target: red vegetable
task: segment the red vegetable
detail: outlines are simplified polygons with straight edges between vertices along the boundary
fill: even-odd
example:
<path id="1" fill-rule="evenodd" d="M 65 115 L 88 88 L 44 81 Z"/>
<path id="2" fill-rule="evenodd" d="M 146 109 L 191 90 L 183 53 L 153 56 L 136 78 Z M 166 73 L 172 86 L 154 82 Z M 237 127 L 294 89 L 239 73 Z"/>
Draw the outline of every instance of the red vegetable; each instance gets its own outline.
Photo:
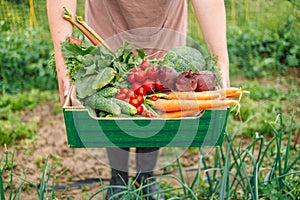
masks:
<path id="1" fill-rule="evenodd" d="M 149 79 L 156 80 L 158 76 L 159 71 L 158 71 L 157 67 L 153 67 L 149 68 L 147 72 L 147 76 Z"/>
<path id="2" fill-rule="evenodd" d="M 114 97 L 120 100 L 125 100 L 126 96 L 126 94 L 124 93 L 120 93 L 118 94 Z"/>
<path id="3" fill-rule="evenodd" d="M 164 88 L 164 87 L 160 81 L 158 80 L 156 80 L 155 84 L 155 88 L 158 90 L 160 90 Z"/>
<path id="4" fill-rule="evenodd" d="M 127 94 L 129 90 L 130 89 L 123 87 L 125 88 L 121 88 L 120 90 L 120 94 L 121 93 Z"/>
<path id="5" fill-rule="evenodd" d="M 135 80 L 134 74 L 129 74 L 127 78 L 127 79 L 129 83 L 133 83 Z"/>
<path id="6" fill-rule="evenodd" d="M 149 79 L 145 81 L 143 85 L 143 86 L 147 92 L 151 92 L 154 91 L 155 87 L 155 82 Z"/>
<path id="7" fill-rule="evenodd" d="M 137 97 L 136 96 L 136 95 L 134 91 L 130 90 L 129 90 L 127 94 L 127 96 L 129 99 Z"/>
<path id="8" fill-rule="evenodd" d="M 144 109 L 145 108 L 141 105 L 137 107 L 137 114 L 139 114 L 139 115 L 143 113 Z"/>
<path id="9" fill-rule="evenodd" d="M 148 61 L 144 60 L 141 64 L 140 66 L 142 70 L 144 70 L 148 68 L 149 66 L 150 68 L 150 63 Z"/>
<path id="10" fill-rule="evenodd" d="M 146 80 L 146 73 L 143 71 L 138 71 L 140 72 L 136 72 L 134 75 L 135 80 L 142 83 L 142 82 Z"/>
<path id="11" fill-rule="evenodd" d="M 135 91 L 141 87 L 142 85 L 142 84 L 138 82 L 134 82 L 134 84 L 133 82 L 131 88 L 134 92 Z"/>
<path id="12" fill-rule="evenodd" d="M 139 105 L 140 107 L 140 103 L 139 103 L 137 98 L 131 98 L 129 101 L 130 104 L 137 108 Z"/>
<path id="13" fill-rule="evenodd" d="M 147 111 L 145 115 L 145 117 L 149 118 L 153 118 L 154 116 L 152 113 Z"/>
<path id="14" fill-rule="evenodd" d="M 163 85 L 165 87 L 170 89 L 174 89 L 175 85 L 175 80 L 177 77 L 177 73 L 175 69 L 171 67 L 165 66 L 161 66 L 160 68 L 159 66 L 159 71 L 158 78 Z"/>
<path id="15" fill-rule="evenodd" d="M 139 96 L 136 96 L 137 101 L 138 99 L 139 104 L 142 104 L 144 101 L 144 97 L 141 95 L 137 95 Z"/>
<path id="16" fill-rule="evenodd" d="M 146 90 L 143 86 L 139 88 L 135 91 L 136 93 L 136 94 L 144 96 L 146 95 Z"/>
<path id="17" fill-rule="evenodd" d="M 154 95 L 155 96 L 151 96 L 149 99 L 153 101 L 155 101 L 159 99 L 158 97 Z"/>

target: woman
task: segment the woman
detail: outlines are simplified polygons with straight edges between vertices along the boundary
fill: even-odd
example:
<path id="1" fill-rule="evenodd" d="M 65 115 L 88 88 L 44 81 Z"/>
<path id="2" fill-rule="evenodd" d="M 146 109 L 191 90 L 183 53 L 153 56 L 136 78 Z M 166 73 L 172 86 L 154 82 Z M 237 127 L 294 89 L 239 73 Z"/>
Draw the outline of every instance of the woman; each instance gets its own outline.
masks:
<path id="1" fill-rule="evenodd" d="M 152 58 L 158 58 L 164 55 L 164 53 L 173 47 L 185 44 L 187 24 L 187 0 L 132 0 L 86 0 L 85 17 L 86 23 L 97 32 L 113 50 L 117 49 L 124 41 L 130 41 L 134 43 L 135 47 L 145 49 L 147 54 Z M 221 69 L 223 83 L 223 87 L 229 87 L 229 64 L 226 39 L 226 20 L 224 0 L 191 0 L 194 9 L 207 46 L 209 51 L 212 56 L 216 56 Z M 74 16 L 76 9 L 76 0 L 48 0 L 47 4 L 48 18 L 54 46 L 56 66 L 61 104 L 63 104 L 70 85 L 70 81 L 66 73 L 60 42 L 64 41 L 67 35 L 71 35 L 73 29 L 71 25 L 62 18 L 63 10 L 65 6 Z M 126 182 L 128 178 L 128 149 L 123 149 L 111 148 L 107 150 L 110 163 L 112 169 L 110 185 L 124 185 L 123 180 Z M 137 170 L 139 174 L 138 179 L 141 183 L 145 180 L 152 182 L 156 179 L 147 179 L 153 176 L 153 170 L 155 166 L 158 155 L 158 148 L 136 148 L 136 154 Z M 149 184 L 152 186 L 145 189 L 144 192 L 149 193 L 155 192 L 159 190 L 158 184 Z M 107 192 L 107 198 L 121 191 L 120 189 L 114 189 Z M 164 199 L 163 195 L 156 196 L 154 195 L 148 199 Z"/>

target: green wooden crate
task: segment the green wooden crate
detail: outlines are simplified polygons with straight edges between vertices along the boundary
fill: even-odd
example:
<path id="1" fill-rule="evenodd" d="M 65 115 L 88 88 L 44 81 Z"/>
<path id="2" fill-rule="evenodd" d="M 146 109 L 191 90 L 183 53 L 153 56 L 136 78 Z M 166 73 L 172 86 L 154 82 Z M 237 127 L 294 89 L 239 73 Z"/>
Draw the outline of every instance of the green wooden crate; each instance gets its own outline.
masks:
<path id="1" fill-rule="evenodd" d="M 69 147 L 74 148 L 82 148 L 125 147 L 189 147 L 212 146 L 221 145 L 224 137 L 224 133 L 227 121 L 229 110 L 205 110 L 201 116 L 197 118 L 165 119 L 150 118 L 134 118 L 96 119 L 91 117 L 86 109 L 80 108 L 65 107 L 63 110 Z"/>

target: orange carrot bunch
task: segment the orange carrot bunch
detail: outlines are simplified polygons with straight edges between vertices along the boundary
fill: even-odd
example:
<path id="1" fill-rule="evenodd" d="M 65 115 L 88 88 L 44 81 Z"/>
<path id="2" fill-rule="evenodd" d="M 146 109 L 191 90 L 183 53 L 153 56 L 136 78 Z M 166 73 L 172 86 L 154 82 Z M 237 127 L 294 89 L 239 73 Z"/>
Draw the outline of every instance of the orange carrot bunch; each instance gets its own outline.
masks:
<path id="1" fill-rule="evenodd" d="M 228 88 L 214 91 L 196 92 L 172 92 L 169 94 L 167 99 L 159 99 L 154 102 L 153 107 L 158 110 L 164 112 L 160 117 L 167 118 L 177 118 L 190 116 L 201 111 L 207 109 L 222 108 L 227 108 L 233 105 L 237 105 L 239 108 L 239 102 L 243 93 L 248 93 L 248 91 L 245 91 L 240 88 L 232 87 Z M 232 99 L 237 98 L 239 99 Z"/>

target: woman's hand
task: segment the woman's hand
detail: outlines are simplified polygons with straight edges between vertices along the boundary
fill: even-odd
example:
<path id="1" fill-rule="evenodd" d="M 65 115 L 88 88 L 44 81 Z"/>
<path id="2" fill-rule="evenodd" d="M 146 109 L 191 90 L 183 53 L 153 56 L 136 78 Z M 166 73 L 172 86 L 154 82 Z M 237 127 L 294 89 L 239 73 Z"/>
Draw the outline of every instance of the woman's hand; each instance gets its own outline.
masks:
<path id="1" fill-rule="evenodd" d="M 229 68 L 229 63 L 227 62 L 218 61 L 218 63 L 221 69 L 220 73 L 221 73 L 222 84 L 222 88 L 226 88 L 230 87 L 230 83 Z"/>
<path id="2" fill-rule="evenodd" d="M 65 67 L 64 58 L 61 52 L 62 51 L 57 51 L 55 54 L 56 69 L 58 82 L 58 86 L 60 98 L 60 102 L 62 106 L 63 105 L 68 94 L 70 87 L 70 78 L 67 74 L 67 70 Z"/>
<path id="3" fill-rule="evenodd" d="M 59 89 L 60 99 L 61 107 L 65 102 L 66 98 L 69 93 L 70 87 L 70 79 L 66 74 L 65 72 L 61 72 L 61 74 L 58 74 L 58 81 Z M 64 69 L 63 71 L 65 71 Z"/>

